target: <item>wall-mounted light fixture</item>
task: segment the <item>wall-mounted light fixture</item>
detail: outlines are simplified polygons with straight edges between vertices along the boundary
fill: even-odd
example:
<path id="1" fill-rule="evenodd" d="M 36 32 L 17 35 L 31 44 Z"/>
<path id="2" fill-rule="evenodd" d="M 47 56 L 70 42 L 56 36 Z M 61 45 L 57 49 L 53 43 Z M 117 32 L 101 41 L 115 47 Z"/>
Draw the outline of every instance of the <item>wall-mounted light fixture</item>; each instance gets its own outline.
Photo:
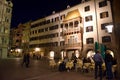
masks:
<path id="1" fill-rule="evenodd" d="M 108 33 L 112 33 L 113 27 L 113 25 L 108 25 L 106 26 L 105 26 L 107 30 Z"/>
<path id="2" fill-rule="evenodd" d="M 50 59 L 54 59 L 54 51 L 50 51 Z"/>

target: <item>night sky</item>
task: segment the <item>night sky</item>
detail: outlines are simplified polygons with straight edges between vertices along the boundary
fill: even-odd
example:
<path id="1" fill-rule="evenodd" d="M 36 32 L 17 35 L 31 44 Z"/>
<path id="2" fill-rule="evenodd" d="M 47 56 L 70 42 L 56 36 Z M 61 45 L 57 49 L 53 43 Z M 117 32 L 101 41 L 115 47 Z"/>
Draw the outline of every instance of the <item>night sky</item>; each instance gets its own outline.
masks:
<path id="1" fill-rule="evenodd" d="M 49 15 L 52 14 L 53 11 L 57 12 L 62 10 L 66 9 L 67 5 L 73 6 L 78 4 L 81 3 L 81 0 L 12 0 L 13 4 L 12 19 L 11 27 L 14 28 L 12 27 L 17 27 L 19 23 L 23 23 L 27 22 L 31 20 L 36 20 L 38 19 Z"/>

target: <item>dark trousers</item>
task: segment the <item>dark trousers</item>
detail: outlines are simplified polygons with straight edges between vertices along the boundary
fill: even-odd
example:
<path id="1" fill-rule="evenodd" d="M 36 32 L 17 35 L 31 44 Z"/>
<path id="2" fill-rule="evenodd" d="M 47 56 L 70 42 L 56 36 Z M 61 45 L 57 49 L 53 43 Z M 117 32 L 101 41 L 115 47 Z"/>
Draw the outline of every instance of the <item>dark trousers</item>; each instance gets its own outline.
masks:
<path id="1" fill-rule="evenodd" d="M 106 72 L 108 80 L 109 80 L 113 79 L 112 66 L 112 62 L 107 62 L 106 65 Z"/>
<path id="2" fill-rule="evenodd" d="M 101 80 L 102 80 L 102 63 L 100 62 L 95 62 L 95 76 L 96 80 L 99 75 L 100 79 Z"/>

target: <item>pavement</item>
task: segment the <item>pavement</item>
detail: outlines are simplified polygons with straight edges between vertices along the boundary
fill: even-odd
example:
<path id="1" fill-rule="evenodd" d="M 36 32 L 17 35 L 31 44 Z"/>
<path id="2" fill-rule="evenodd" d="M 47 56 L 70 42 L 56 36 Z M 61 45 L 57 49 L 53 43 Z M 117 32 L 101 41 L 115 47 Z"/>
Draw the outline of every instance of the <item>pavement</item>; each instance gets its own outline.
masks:
<path id="1" fill-rule="evenodd" d="M 78 71 L 76 71 L 78 72 L 74 71 L 66 72 L 68 71 L 63 72 L 59 72 L 57 68 L 56 69 L 52 69 L 49 67 L 48 60 L 35 60 L 31 59 L 30 61 L 30 65 L 29 68 L 26 68 L 24 65 L 22 68 L 21 64 L 22 60 L 21 58 L 11 58 L 7 59 L 0 59 L 0 80 L 95 80 L 94 77 L 94 71 L 92 72 L 86 73 Z M 103 80 L 105 80 L 104 78 Z"/>

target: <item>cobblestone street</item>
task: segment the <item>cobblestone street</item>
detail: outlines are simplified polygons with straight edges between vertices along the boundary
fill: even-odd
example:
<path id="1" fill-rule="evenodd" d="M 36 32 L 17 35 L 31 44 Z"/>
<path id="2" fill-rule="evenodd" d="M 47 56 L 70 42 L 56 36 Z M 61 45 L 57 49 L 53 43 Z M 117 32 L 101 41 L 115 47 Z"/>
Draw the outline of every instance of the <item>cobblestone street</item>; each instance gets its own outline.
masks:
<path id="1" fill-rule="evenodd" d="M 77 72 L 73 71 L 67 72 L 60 72 L 56 69 L 57 70 L 52 70 L 49 68 L 48 61 L 46 60 L 31 60 L 30 65 L 30 67 L 29 68 L 23 67 L 21 65 L 21 60 L 20 58 L 17 58 L 13 59 L 4 59 L 0 60 L 0 80 L 94 80 L 94 72 L 84 73 L 79 71 Z"/>

